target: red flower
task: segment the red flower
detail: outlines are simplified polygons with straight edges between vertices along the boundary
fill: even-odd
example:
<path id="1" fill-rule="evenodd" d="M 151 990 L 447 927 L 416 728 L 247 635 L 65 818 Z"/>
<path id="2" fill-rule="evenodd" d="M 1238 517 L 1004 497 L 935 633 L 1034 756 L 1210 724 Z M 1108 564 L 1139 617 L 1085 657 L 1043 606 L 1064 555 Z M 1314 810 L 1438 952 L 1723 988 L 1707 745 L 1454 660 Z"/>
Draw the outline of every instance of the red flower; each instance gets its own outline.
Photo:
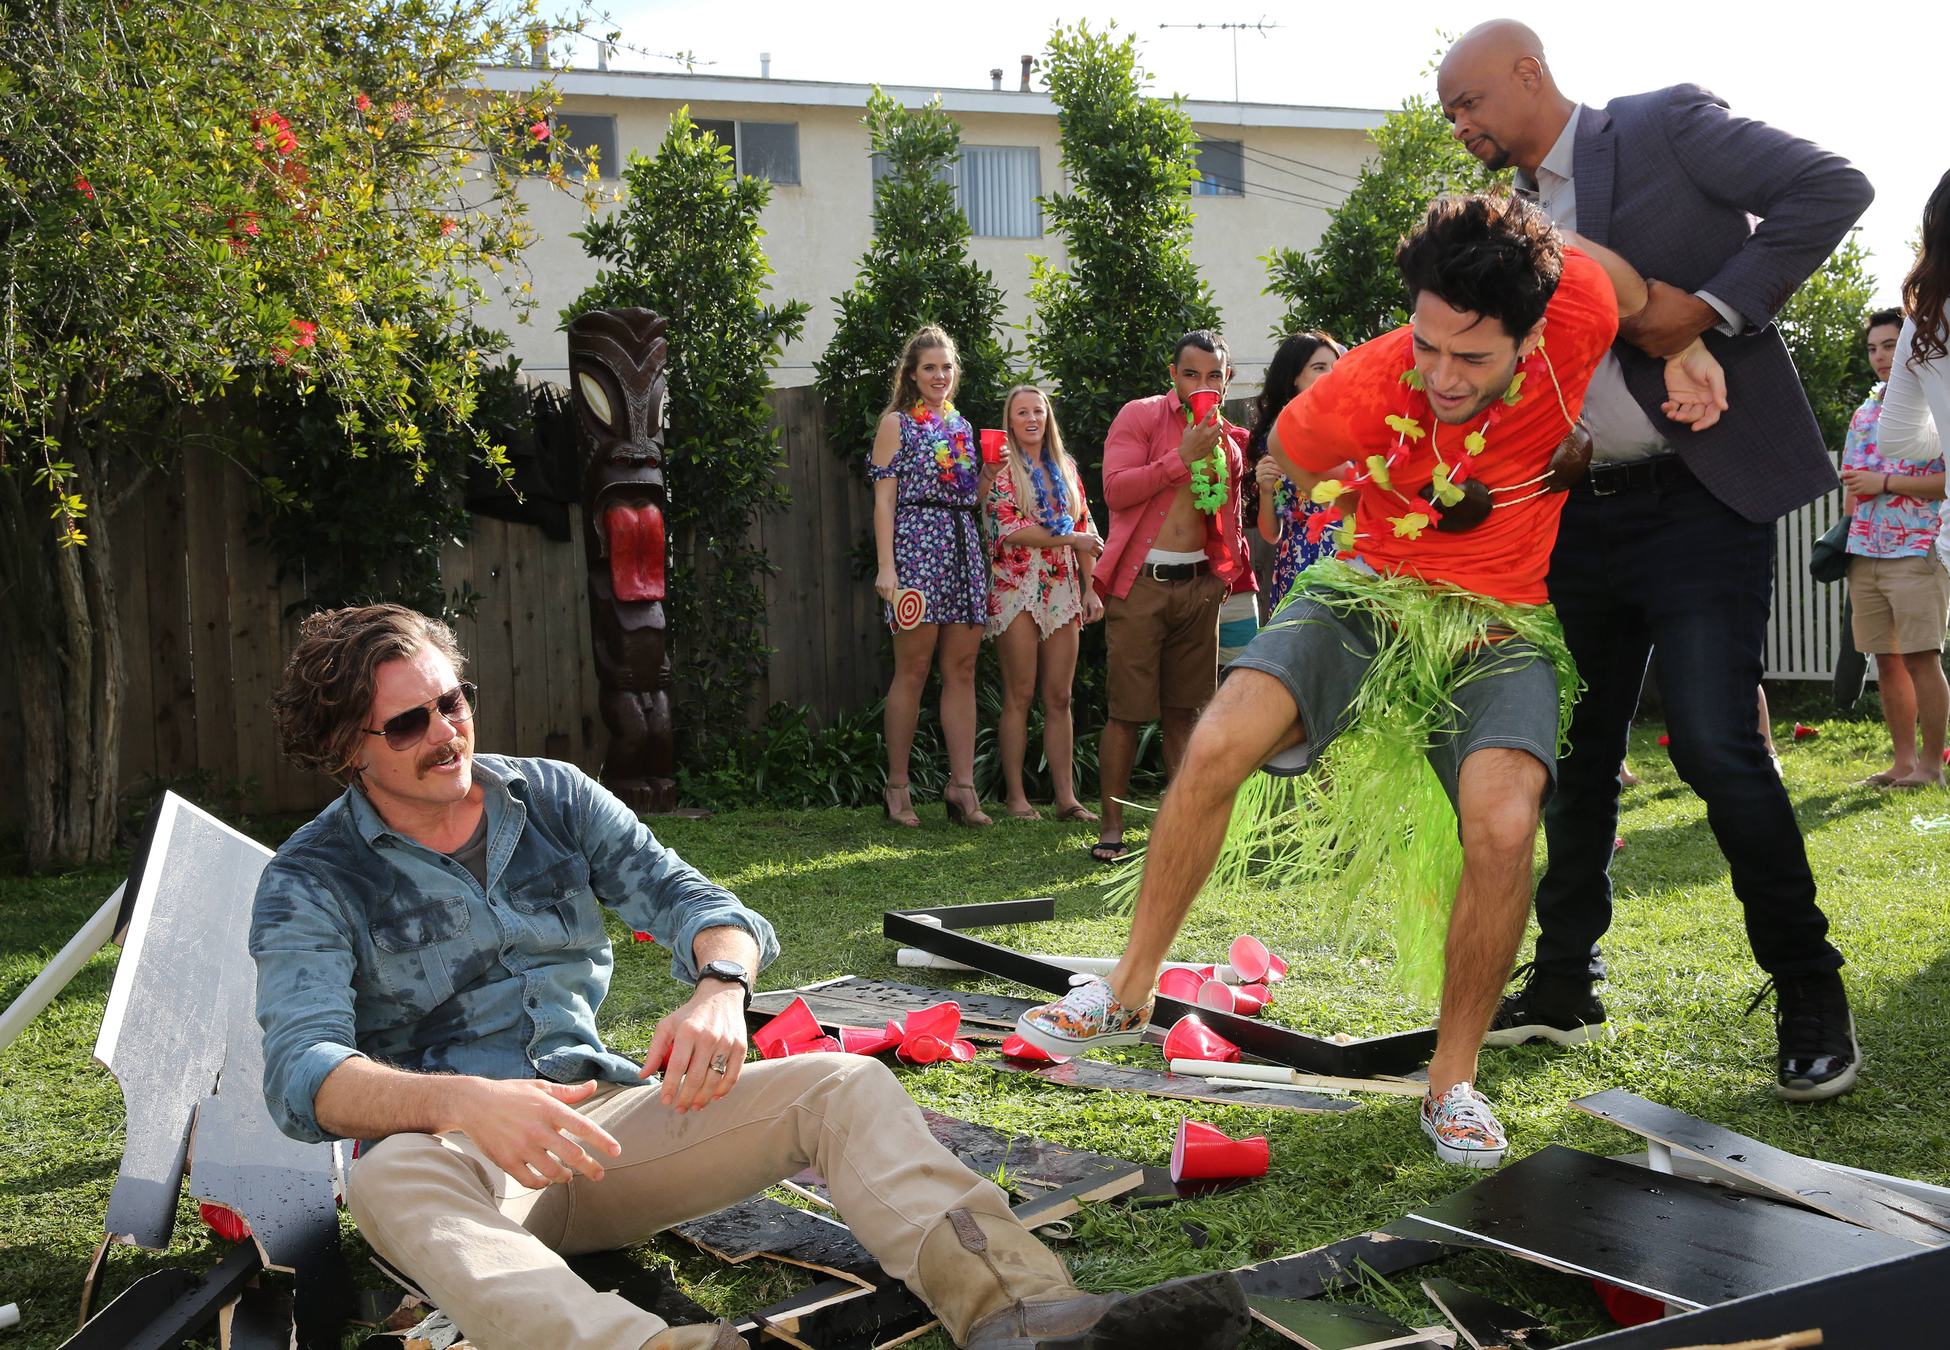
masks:
<path id="1" fill-rule="evenodd" d="M 294 319 L 289 322 L 296 335 L 295 340 L 296 345 L 300 347 L 309 347 L 314 345 L 318 324 L 301 320 Z"/>
<path id="2" fill-rule="evenodd" d="M 458 224 L 451 216 L 443 216 L 440 222 L 439 229 L 442 236 L 450 236 L 454 234 Z"/>
<path id="3" fill-rule="evenodd" d="M 286 118 L 274 112 L 260 110 L 252 116 L 251 129 L 254 133 L 261 133 L 253 143 L 258 148 L 263 149 L 267 135 L 272 146 L 281 156 L 289 156 L 295 153 L 298 144 Z"/>
<path id="4" fill-rule="evenodd" d="M 91 185 L 84 176 L 77 174 L 73 183 L 74 190 L 80 193 L 85 197 L 92 200 L 96 195 Z"/>
<path id="5" fill-rule="evenodd" d="M 362 93 L 357 96 L 355 102 L 359 111 L 364 112 L 369 111 L 372 105 L 371 99 L 366 94 Z"/>
<path id="6" fill-rule="evenodd" d="M 1317 512 L 1308 517 L 1306 525 L 1306 534 L 1309 542 L 1317 544 L 1324 532 L 1342 519 L 1342 511 L 1336 510 Z"/>
<path id="7" fill-rule="evenodd" d="M 539 121 L 528 128 L 529 133 L 536 143 L 546 142 L 550 137 L 550 129 L 545 121 Z"/>

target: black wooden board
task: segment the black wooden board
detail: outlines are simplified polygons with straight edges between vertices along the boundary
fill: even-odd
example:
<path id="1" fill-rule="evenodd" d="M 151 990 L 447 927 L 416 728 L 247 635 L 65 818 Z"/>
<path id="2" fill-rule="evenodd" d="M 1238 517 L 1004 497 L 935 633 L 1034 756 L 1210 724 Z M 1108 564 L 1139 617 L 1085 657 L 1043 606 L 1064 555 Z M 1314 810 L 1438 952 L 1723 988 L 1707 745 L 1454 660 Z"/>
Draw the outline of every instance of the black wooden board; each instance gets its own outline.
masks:
<path id="1" fill-rule="evenodd" d="M 1576 1350 L 1662 1350 L 1730 1344 L 1815 1329 L 1823 1331 L 1822 1350 L 1919 1350 L 1946 1344 L 1946 1291 L 1950 1291 L 1950 1247 L 1926 1249 L 1910 1246 L 1906 1256 L 1578 1342 Z"/>
<path id="2" fill-rule="evenodd" d="M 219 1315 L 219 1350 L 288 1350 L 293 1343 L 294 1325 L 292 1296 L 282 1290 L 246 1287 Z"/>
<path id="3" fill-rule="evenodd" d="M 1548 1350 L 1556 1344 L 1550 1333 L 1552 1328 L 1531 1315 L 1506 1306 L 1445 1279 L 1432 1278 L 1421 1282 L 1422 1290 L 1455 1327 L 1471 1350 Z"/>
<path id="4" fill-rule="evenodd" d="M 1378 1230 L 1302 1252 L 1240 1268 L 1235 1271 L 1247 1296 L 1299 1300 L 1360 1283 L 1365 1270 L 1385 1276 L 1439 1260 L 1450 1253 L 1450 1247 L 1440 1242 L 1394 1236 Z"/>
<path id="5" fill-rule="evenodd" d="M 1350 1098 L 1322 1096 L 1304 1092 L 1273 1089 L 1247 1083 L 1236 1087 L 1211 1084 L 1206 1080 L 1138 1066 L 1126 1066 L 1079 1058 L 1059 1064 L 1032 1064 L 1005 1060 L 982 1061 L 997 1072 L 1027 1074 L 1057 1085 L 1089 1089 L 1141 1093 L 1147 1095 L 1219 1105 L 1231 1105 L 1309 1113 L 1333 1113 L 1357 1109 L 1361 1103 Z"/>
<path id="6" fill-rule="evenodd" d="M 1260 1058 L 1312 1073 L 1350 1078 L 1404 1073 L 1426 1062 L 1435 1047 L 1436 1031 L 1431 1027 L 1386 1036 L 1341 1042 L 1308 1035 L 1265 1021 L 1204 1008 L 1160 995 L 1155 999 L 1151 1025 L 1169 1027 L 1185 1016 L 1195 1015 L 1233 1044 Z M 901 910 L 883 913 L 883 936 L 898 943 L 952 959 L 986 973 L 1056 995 L 1068 992 L 1072 970 L 953 929 L 920 922 Z"/>
<path id="7" fill-rule="evenodd" d="M 964 905 L 935 907 L 901 911 L 906 914 L 931 916 L 939 920 L 942 927 L 952 930 L 1051 921 L 1055 918 L 1053 897 L 1038 897 L 1011 901 L 974 903 Z"/>
<path id="8" fill-rule="evenodd" d="M 710 1312 L 682 1292 L 667 1267 L 646 1268 L 632 1259 L 627 1251 L 611 1250 L 568 1256 L 564 1259 L 572 1271 L 599 1293 L 613 1293 L 674 1325 L 701 1323 L 714 1320 Z"/>
<path id="9" fill-rule="evenodd" d="M 759 1310 L 738 1322 L 739 1331 L 772 1325 L 813 1350 L 868 1350 L 934 1323 L 934 1314 L 900 1282 L 883 1277 L 871 1290 L 848 1289 L 837 1281 L 823 1282 L 769 1308 Z"/>
<path id="10" fill-rule="evenodd" d="M 119 1350 L 160 1316 L 179 1299 L 200 1286 L 200 1277 L 187 1270 L 171 1267 L 142 1276 L 86 1322 L 64 1344 L 61 1350 Z"/>
<path id="11" fill-rule="evenodd" d="M 1794 1207 L 1553 1145 L 1440 1202 L 1415 1210 L 1414 1219 L 1478 1236 L 1516 1254 L 1687 1307 L 1708 1306 L 1908 1253 L 1914 1244 Z"/>
<path id="12" fill-rule="evenodd" d="M 867 1285 L 880 1273 L 879 1263 L 864 1249 L 847 1227 L 760 1195 L 710 1215 L 675 1226 L 670 1231 L 732 1264 L 762 1256 L 855 1279 Z"/>
<path id="13" fill-rule="evenodd" d="M 138 1281 L 64 1343 L 62 1350 L 172 1350 L 216 1320 L 220 1311 L 233 1300 L 262 1268 L 256 1245 L 244 1241 L 234 1248 L 202 1279 L 181 1271 L 162 1271 Z"/>
<path id="14" fill-rule="evenodd" d="M 1701 1119 L 1617 1088 L 1573 1101 L 1574 1106 L 1629 1131 L 1691 1155 L 1794 1202 L 1837 1218 L 1927 1246 L 1950 1244 L 1950 1213 L 1881 1184 L 1827 1168 L 1806 1158 L 1773 1147 Z"/>
<path id="15" fill-rule="evenodd" d="M 187 1160 L 192 1117 L 199 1103 L 213 1092 L 224 1062 L 231 1019 L 220 994 L 225 974 L 222 953 L 243 945 L 257 880 L 272 852 L 170 792 L 155 807 L 158 818 L 140 873 L 130 875 L 125 892 L 136 899 L 93 1055 L 115 1075 L 124 1097 L 127 1126 L 119 1172 L 106 1209 L 105 1232 L 148 1250 L 168 1247 Z"/>
<path id="16" fill-rule="evenodd" d="M 1032 1198 L 1013 1207 L 1013 1213 L 1027 1227 L 1034 1228 L 1064 1219 L 1077 1212 L 1083 1203 L 1112 1199 L 1143 1186 L 1145 1169 L 1136 1164 L 1126 1164 L 1123 1172 L 1095 1176 Z"/>
<path id="17" fill-rule="evenodd" d="M 803 998 L 816 1019 L 825 1027 L 844 1025 L 882 1029 L 888 1020 L 903 1020 L 908 1014 L 952 1000 L 961 1007 L 965 1036 L 991 1030 L 997 1039 L 1012 1032 L 1021 1013 L 1040 1005 L 1035 1001 L 997 995 L 917 986 L 894 982 L 847 977 L 842 980 L 805 989 L 770 991 L 755 996 L 746 1018 L 753 1031 L 784 1010 L 797 998 Z"/>
<path id="18" fill-rule="evenodd" d="M 1351 1350 L 1378 1342 L 1413 1336 L 1416 1330 L 1376 1308 L 1315 1299 L 1295 1300 L 1250 1296 L 1247 1300 L 1255 1318 L 1312 1350 Z"/>

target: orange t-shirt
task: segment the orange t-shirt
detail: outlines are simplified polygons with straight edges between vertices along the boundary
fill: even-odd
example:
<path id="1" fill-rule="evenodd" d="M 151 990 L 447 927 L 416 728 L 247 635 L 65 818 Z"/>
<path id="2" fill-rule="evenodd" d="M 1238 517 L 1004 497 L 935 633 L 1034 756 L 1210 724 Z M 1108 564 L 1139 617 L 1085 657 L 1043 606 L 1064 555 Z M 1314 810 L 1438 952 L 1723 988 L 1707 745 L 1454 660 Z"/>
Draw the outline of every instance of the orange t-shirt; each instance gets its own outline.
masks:
<path id="1" fill-rule="evenodd" d="M 1417 511 L 1434 520 L 1436 511 L 1417 495 L 1432 479 L 1431 440 L 1449 465 L 1467 458 L 1469 475 L 1493 490 L 1538 478 L 1579 414 L 1588 383 L 1618 332 L 1617 301 L 1610 280 L 1590 257 L 1567 246 L 1561 282 L 1547 308 L 1544 344 L 1550 368 L 1530 370 L 1514 406 L 1504 406 L 1480 453 L 1468 457 L 1463 440 L 1483 425 L 1482 414 L 1465 426 L 1436 422 L 1425 397 L 1410 392 L 1400 379 L 1415 364 L 1410 327 L 1402 327 L 1356 347 L 1282 412 L 1277 425 L 1282 449 L 1297 466 L 1318 474 L 1396 450 L 1398 435 L 1385 418 L 1407 412 L 1425 432 L 1403 463 L 1389 472 L 1392 491 L 1361 485 L 1354 552 L 1378 571 L 1406 573 L 1512 603 L 1541 604 L 1548 600 L 1545 579 L 1565 494 L 1555 493 L 1496 508 L 1475 530 L 1442 534 L 1430 523 L 1415 537 L 1397 533 L 1396 522 Z M 1493 494 L 1498 502 L 1531 496 L 1535 485 Z"/>

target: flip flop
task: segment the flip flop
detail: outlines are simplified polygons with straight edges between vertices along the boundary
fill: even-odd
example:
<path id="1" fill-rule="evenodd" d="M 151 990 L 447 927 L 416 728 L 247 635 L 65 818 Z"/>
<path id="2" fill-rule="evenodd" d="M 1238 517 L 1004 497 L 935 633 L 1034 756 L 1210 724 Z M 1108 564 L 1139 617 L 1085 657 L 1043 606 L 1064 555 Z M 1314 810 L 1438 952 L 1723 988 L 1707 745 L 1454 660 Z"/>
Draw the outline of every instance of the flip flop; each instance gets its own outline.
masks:
<path id="1" fill-rule="evenodd" d="M 1005 814 L 1011 819 L 1021 821 L 1039 821 L 1043 819 L 1039 811 L 1032 806 L 1026 813 L 1020 813 L 1013 811 L 1006 811 Z"/>
<path id="2" fill-rule="evenodd" d="M 1090 823 L 1098 823 L 1101 817 L 1080 804 L 1071 808 L 1056 813 L 1054 819 L 1061 822 Z"/>
<path id="3" fill-rule="evenodd" d="M 1104 865 L 1114 864 L 1127 855 L 1129 850 L 1121 839 L 1115 840 L 1101 840 L 1091 848 L 1090 854 L 1093 859 Z"/>

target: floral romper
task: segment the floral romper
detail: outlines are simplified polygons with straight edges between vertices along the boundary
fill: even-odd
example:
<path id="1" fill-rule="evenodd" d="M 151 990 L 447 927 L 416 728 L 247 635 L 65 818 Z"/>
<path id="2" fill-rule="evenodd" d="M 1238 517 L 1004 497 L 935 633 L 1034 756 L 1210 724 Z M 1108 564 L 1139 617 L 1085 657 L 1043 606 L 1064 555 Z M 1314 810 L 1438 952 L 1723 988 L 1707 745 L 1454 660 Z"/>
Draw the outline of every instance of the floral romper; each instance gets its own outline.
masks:
<path id="1" fill-rule="evenodd" d="M 899 412 L 901 443 L 891 464 L 883 468 L 868 460 L 868 471 L 873 480 L 898 479 L 893 548 L 898 585 L 921 591 L 926 599 L 925 623 L 986 623 L 989 611 L 989 572 L 978 520 L 978 456 L 975 434 L 967 421 L 948 404 L 942 415 Z M 887 623 L 893 628 L 892 606 L 883 606 Z"/>
<path id="2" fill-rule="evenodd" d="M 1025 509 L 1019 505 L 1012 473 L 1005 469 L 996 476 L 985 503 L 986 524 L 992 540 L 993 576 L 989 602 L 987 636 L 994 639 L 1026 611 L 1032 615 L 1043 639 L 1082 614 L 1081 573 L 1074 550 L 1066 546 L 1042 547 L 1012 545 L 1007 541 L 1017 531 L 1042 524 L 1034 502 Z M 1080 508 L 1079 532 L 1096 533 L 1080 483 L 1072 479 L 1066 492 L 1070 503 Z"/>

